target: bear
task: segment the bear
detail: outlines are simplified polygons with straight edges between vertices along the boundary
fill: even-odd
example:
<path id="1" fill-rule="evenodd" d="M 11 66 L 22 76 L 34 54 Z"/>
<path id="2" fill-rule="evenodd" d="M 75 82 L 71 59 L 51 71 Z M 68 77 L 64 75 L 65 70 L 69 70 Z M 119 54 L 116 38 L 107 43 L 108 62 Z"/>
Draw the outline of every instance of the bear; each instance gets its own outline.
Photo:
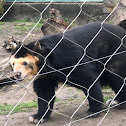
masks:
<path id="1" fill-rule="evenodd" d="M 10 58 L 10 64 L 13 70 L 15 78 L 20 81 L 23 81 L 27 79 L 34 80 L 33 85 L 34 90 L 38 97 L 38 110 L 37 114 L 31 115 L 28 120 L 33 123 L 39 123 L 40 118 L 42 123 L 49 119 L 54 105 L 55 97 L 55 90 L 58 86 L 58 83 L 61 82 L 82 90 L 87 97 L 89 104 L 89 108 L 87 111 L 88 115 L 93 114 L 92 117 L 97 117 L 102 109 L 103 107 L 103 98 L 102 87 L 109 85 L 116 94 L 115 100 L 119 102 L 124 102 L 126 99 L 126 86 L 122 86 L 125 84 L 126 70 L 126 41 L 125 37 L 126 35 L 126 31 L 121 27 L 106 23 L 101 24 L 97 22 L 79 26 L 69 30 L 64 33 L 61 33 L 50 35 L 45 36 L 38 40 L 28 43 L 30 44 L 22 45 L 13 48 L 12 55 Z"/>

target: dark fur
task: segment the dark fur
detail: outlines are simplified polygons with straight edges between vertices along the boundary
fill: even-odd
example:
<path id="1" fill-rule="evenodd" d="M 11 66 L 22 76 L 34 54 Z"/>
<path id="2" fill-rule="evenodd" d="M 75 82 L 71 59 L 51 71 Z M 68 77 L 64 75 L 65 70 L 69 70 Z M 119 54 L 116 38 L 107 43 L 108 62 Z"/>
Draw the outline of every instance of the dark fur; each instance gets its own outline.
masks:
<path id="1" fill-rule="evenodd" d="M 87 91 L 85 88 L 89 88 L 102 71 L 104 67 L 103 65 L 109 58 L 109 57 L 102 59 L 98 62 L 85 63 L 93 60 L 87 57 L 89 56 L 96 59 L 111 55 L 120 45 L 121 41 L 118 37 L 123 38 L 124 35 L 126 35 L 126 31 L 120 27 L 108 24 L 104 24 L 102 30 L 86 50 L 86 55 L 81 62 L 86 64 L 77 66 L 75 70 L 71 73 L 69 77 L 68 76 L 69 81 L 73 82 L 79 85 L 75 85 L 69 82 L 66 83 L 70 85 L 80 89 L 87 95 Z M 62 41 L 58 46 L 47 59 L 47 64 L 56 69 L 59 69 L 75 65 L 80 59 L 84 53 L 84 49 L 89 43 L 101 28 L 101 23 L 94 23 L 83 26 L 78 27 L 70 30 L 65 33 L 65 37 Z M 126 75 L 126 54 L 124 53 L 117 55 L 113 56 L 106 66 L 106 69 L 89 91 L 90 96 L 88 98 L 89 104 L 89 108 L 88 113 L 94 113 L 102 110 L 102 104 L 92 99 L 93 98 L 103 103 L 103 97 L 101 87 L 103 85 L 108 85 L 112 88 L 115 93 L 117 93 L 121 87 L 123 83 L 123 79 L 110 72 L 107 71 L 107 69 L 115 73 L 124 78 Z M 70 71 L 74 67 L 62 70 L 64 74 L 57 72 L 53 72 L 53 73 L 42 76 L 34 81 L 34 89 L 37 94 L 37 96 L 42 98 L 48 101 L 52 100 L 49 104 L 42 100 L 38 98 L 38 113 L 32 116 L 36 119 L 40 119 L 46 111 L 48 107 L 53 108 L 55 98 L 51 100 L 55 93 L 55 88 L 58 84 L 58 82 L 65 82 L 66 76 Z M 46 36 L 39 40 L 39 41 L 43 49 L 36 49 L 36 51 L 44 56 L 46 56 L 50 51 L 58 42 L 62 38 L 62 34 L 54 34 L 56 35 Z M 37 64 L 40 70 L 44 62 L 44 58 L 29 51 L 22 47 L 22 49 L 16 54 L 16 58 L 23 57 L 28 53 L 32 55 L 37 55 L 41 61 Z M 119 102 L 126 101 L 126 88 L 125 85 L 116 98 Z M 41 72 L 42 74 L 49 71 L 54 71 L 46 65 Z M 35 50 L 34 49 L 34 41 L 25 47 Z M 47 113 L 44 117 L 45 120 L 49 119 L 51 112 L 49 109 Z M 117 52 L 125 51 L 126 49 L 123 45 Z M 80 47 L 68 40 L 71 40 L 76 43 L 83 47 L 83 48 Z M 126 45 L 126 41 L 124 38 L 124 45 Z M 103 64 L 99 63 L 102 62 Z"/>
<path id="2" fill-rule="evenodd" d="M 16 83 L 17 81 L 12 74 L 11 76 L 7 78 L 8 77 L 1 78 L 0 81 L 0 89 L 7 85 L 11 85 Z"/>
<path id="3" fill-rule="evenodd" d="M 126 29 L 126 20 L 122 20 L 124 21 L 119 22 L 118 26 L 122 27 L 125 31 Z"/>

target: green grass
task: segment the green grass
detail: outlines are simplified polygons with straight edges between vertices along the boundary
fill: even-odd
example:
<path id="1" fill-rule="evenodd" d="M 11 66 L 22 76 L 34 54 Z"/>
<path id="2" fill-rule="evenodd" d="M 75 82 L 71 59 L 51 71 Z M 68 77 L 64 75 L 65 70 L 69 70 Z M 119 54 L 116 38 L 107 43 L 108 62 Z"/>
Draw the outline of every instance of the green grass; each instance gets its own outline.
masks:
<path id="1" fill-rule="evenodd" d="M 103 86 L 103 90 L 106 89 L 111 89 L 110 86 Z"/>
<path id="2" fill-rule="evenodd" d="M 69 19 L 68 18 L 64 18 L 65 23 L 66 22 L 69 22 Z"/>
<path id="3" fill-rule="evenodd" d="M 61 101 L 61 99 L 59 98 L 55 98 L 55 102 Z"/>
<path id="4" fill-rule="evenodd" d="M 28 112 L 32 110 L 33 109 L 38 107 L 37 102 L 38 101 L 32 101 L 34 102 L 23 103 L 19 104 L 13 111 L 12 113 L 24 112 Z M 7 104 L 3 104 L 1 105 L 0 106 L 0 113 L 1 115 L 5 115 L 9 113 L 14 107 L 14 105 Z"/>
<path id="5" fill-rule="evenodd" d="M 0 25 L 4 25 L 6 23 L 4 22 L 0 22 Z"/>
<path id="6" fill-rule="evenodd" d="M 17 106 L 13 111 L 12 113 L 26 112 L 32 111 L 33 109 L 38 108 L 37 101 L 34 100 L 34 101 L 26 103 L 22 103 Z M 9 112 L 13 109 L 15 105 L 7 104 L 1 104 L 0 107 L 0 115 L 5 115 L 9 114 Z M 57 102 L 61 100 L 62 99 L 56 98 L 55 101 Z"/>
<path id="7" fill-rule="evenodd" d="M 70 97 L 71 98 L 67 98 L 64 100 L 70 101 L 74 100 L 74 98 Z"/>
<path id="8" fill-rule="evenodd" d="M 28 31 L 30 29 L 26 26 L 15 25 L 15 27 L 14 25 L 15 29 L 19 29 L 23 31 Z"/>
<path id="9" fill-rule="evenodd" d="M 29 18 L 25 18 L 27 19 L 19 20 L 12 20 L 9 22 L 15 23 L 15 22 L 19 23 L 24 22 L 31 22 L 31 19 Z"/>
<path id="10" fill-rule="evenodd" d="M 14 20 L 8 21 L 6 22 L 13 23 L 31 23 L 31 27 L 32 27 L 38 22 L 36 21 L 31 21 L 31 19 L 29 18 L 25 18 L 27 19 L 19 20 Z M 41 27 L 44 21 L 45 20 L 41 20 L 38 24 L 38 25 L 36 26 Z M 0 21 L 0 25 L 3 25 L 7 23 L 5 22 Z M 20 29 L 22 26 L 20 28 L 18 25 L 14 26 Z M 24 30 L 25 30 L 25 29 L 24 28 Z"/>
<path id="11" fill-rule="evenodd" d="M 14 27 L 15 29 L 23 31 L 28 31 L 32 29 L 34 25 L 35 27 L 36 23 L 37 22 L 30 22 L 29 21 L 30 25 L 27 25 L 28 22 L 26 22 L 26 25 L 18 25 L 20 24 L 14 25 Z M 40 29 L 42 25 L 42 23 L 38 23 L 36 28 L 39 28 Z M 37 30 L 38 32 L 38 29 Z"/>
<path id="12" fill-rule="evenodd" d="M 37 22 L 38 21 L 32 21 L 28 18 L 29 19 L 17 20 L 13 20 L 9 22 L 16 23 L 33 23 L 34 26 Z M 37 24 L 40 25 L 41 23 L 41 26 L 44 22 L 44 20 L 42 20 Z"/>
<path id="13" fill-rule="evenodd" d="M 105 104 L 109 99 L 111 99 L 113 98 L 109 96 L 109 98 L 107 95 L 105 98 L 104 96 L 104 100 Z"/>
<path id="14" fill-rule="evenodd" d="M 37 109 L 38 108 L 37 101 L 34 100 L 34 101 L 26 103 L 22 103 L 17 106 L 13 111 L 12 113 L 27 112 L 29 112 L 33 110 L 33 109 Z M 0 107 L 0 115 L 5 115 L 9 114 L 9 112 L 13 109 L 15 105 L 7 104 L 1 104 Z M 105 96 L 107 97 L 104 97 L 104 102 L 105 102 L 110 99 L 113 99 L 109 96 Z M 70 101 L 74 100 L 74 98 L 68 98 L 65 100 Z M 56 98 L 55 101 L 58 102 L 62 99 L 59 98 Z M 83 97 L 84 100 L 86 97 Z"/>

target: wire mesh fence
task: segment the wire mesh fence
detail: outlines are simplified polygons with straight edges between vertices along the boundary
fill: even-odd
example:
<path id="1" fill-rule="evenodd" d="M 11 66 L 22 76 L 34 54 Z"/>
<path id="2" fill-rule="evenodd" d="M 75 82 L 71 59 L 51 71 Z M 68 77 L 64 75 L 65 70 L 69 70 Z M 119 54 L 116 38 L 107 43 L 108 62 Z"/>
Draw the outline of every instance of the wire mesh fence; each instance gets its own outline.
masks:
<path id="1" fill-rule="evenodd" d="M 115 66 L 108 67 L 110 62 L 117 56 L 120 63 L 123 56 L 123 64 L 125 57 L 125 40 L 126 36 L 125 31 L 119 33 L 122 35 L 116 34 L 115 30 L 111 31 L 105 26 L 105 22 L 110 18 L 117 9 L 120 4 L 120 0 L 118 0 L 117 4 L 113 9 L 110 14 L 108 14 L 102 22 L 88 14 L 83 10 L 83 6 L 88 2 L 86 1 L 79 3 L 72 1 L 78 5 L 80 9 L 78 13 L 65 29 L 61 34 L 60 38 L 51 49 L 46 56 L 44 56 L 36 51 L 34 51 L 29 48 L 24 44 L 27 39 L 31 36 L 32 32 L 36 29 L 38 25 L 41 21 L 45 12 L 50 6 L 54 2 L 53 1 L 48 2 L 47 6 L 40 12 L 37 8 L 35 8 L 28 3 L 22 2 L 31 8 L 38 12 L 39 12 L 40 16 L 36 23 L 31 28 L 23 38 L 22 38 L 20 47 L 17 50 L 14 55 L 18 54 L 22 48 L 29 50 L 38 55 L 43 59 L 43 63 L 41 67 L 29 82 L 25 82 L 25 85 L 20 82 L 21 81 L 11 79 L 10 81 L 16 81 L 17 85 L 20 85 L 24 90 L 23 94 L 19 98 L 15 105 L 12 108 L 7 115 L 1 115 L 1 119 L 2 125 L 6 126 L 17 125 L 34 125 L 38 126 L 42 122 L 44 121 L 44 118 L 48 113 L 50 111 L 54 113 L 54 115 L 58 115 L 57 118 L 61 117 L 61 120 L 53 124 L 53 121 L 57 121 L 55 119 L 46 123 L 41 124 L 44 125 L 51 125 L 49 126 L 55 125 L 60 126 L 58 125 L 71 126 L 93 125 L 102 126 L 109 125 L 111 126 L 118 125 L 122 126 L 126 124 L 125 119 L 125 112 L 118 110 L 114 111 L 111 109 L 126 103 L 125 99 L 120 102 L 116 102 L 120 93 L 124 90 L 125 86 L 125 67 L 120 67 L 122 65 L 121 63 L 119 67 L 121 72 L 117 72 L 114 67 L 118 66 L 116 63 L 119 64 L 119 63 L 115 61 Z M 67 36 L 67 32 L 69 29 L 78 18 L 82 14 L 83 14 L 89 17 L 96 22 L 98 22 L 100 27 L 90 40 L 86 46 L 80 44 Z M 90 93 L 92 89 L 97 83 L 101 77 L 106 71 L 115 77 L 119 78 L 122 82 L 120 88 L 116 92 L 115 96 L 109 101 L 109 105 L 106 105 L 103 101 L 93 97 Z M 65 77 L 63 84 L 59 87 L 54 95 L 48 100 L 33 94 L 29 88 L 36 79 L 36 77 L 44 77 L 54 73 L 60 74 Z M 23 100 L 27 95 L 31 95 L 39 101 L 43 101 L 48 105 L 46 110 L 39 120 L 35 119 L 32 115 L 29 120 L 37 124 L 33 124 L 27 121 L 26 116 L 21 114 L 15 115 L 21 118 L 25 118 L 23 123 L 19 121 L 14 124 L 13 120 L 17 119 L 17 117 L 13 117 L 13 112 L 16 108 Z M 57 69 L 49 64 L 48 65 L 48 60 L 51 55 L 57 50 L 64 41 L 64 39 L 69 42 L 68 46 L 70 45 L 75 46 L 81 51 L 81 55 L 76 62 L 72 63 L 66 67 L 61 68 Z M 66 108 L 68 111 L 68 113 L 63 109 L 58 110 L 50 108 L 50 105 L 53 101 L 63 90 L 66 86 L 67 83 L 74 86 L 79 88 L 85 90 L 86 97 L 83 99 L 76 105 L 76 103 L 68 103 L 71 104 L 75 104 L 75 106 L 70 108 Z M 99 36 L 103 31 L 114 38 L 116 38 L 112 40 L 117 40 L 118 42 L 117 47 L 111 52 L 106 54 L 101 57 L 93 57 L 87 54 L 91 54 L 88 50 L 94 42 Z M 77 68 L 92 63 L 98 63 L 102 68 L 88 88 L 87 87 L 73 81 L 72 82 L 71 75 L 76 72 Z M 98 103 L 107 107 L 99 111 L 92 113 L 88 115 L 82 115 L 83 112 L 82 107 L 86 105 L 89 99 L 93 100 Z M 0 61 L 1 67 L 1 73 L 0 78 L 9 76 L 5 74 L 6 70 L 10 61 L 10 53 L 7 58 Z M 15 4 L 16 0 L 11 4 L 11 5 L 5 12 L 1 17 L 0 20 L 1 21 Z M 7 31 L 2 28 L 0 29 L 5 36 L 14 36 L 13 34 Z M 88 117 L 96 115 L 100 113 L 105 113 L 99 118 L 93 119 Z M 47 66 L 50 70 L 46 72 L 40 72 Z M 102 49 L 103 51 L 106 45 L 102 45 L 101 51 Z M 59 28 L 51 24 L 48 24 L 57 29 Z M 14 100 L 15 96 L 13 95 L 10 99 Z M 68 70 L 67 75 L 63 70 Z M 85 56 L 89 60 L 84 61 Z M 1 93 L 5 87 L 0 90 Z M 97 93 L 97 87 L 94 93 Z M 111 121 L 113 117 L 116 120 Z M 112 44 L 109 48 L 113 48 Z M 117 103 L 111 106 L 114 102 Z M 106 80 L 109 79 L 107 75 Z M 10 72 L 9 75 L 14 73 Z M 87 36 L 90 36 L 89 32 Z M 36 38 L 36 42 L 37 40 L 40 38 Z M 0 84 L 6 84 L 2 82 Z M 48 95 L 51 92 L 47 92 Z M 64 54 L 66 52 L 61 52 Z M 75 76 L 80 76 L 79 74 Z M 89 70 L 88 72 L 90 72 L 90 68 Z M 1 47 L 2 50 L 2 44 Z M 111 116 L 108 115 L 111 114 Z M 106 120 L 107 117 L 107 122 Z"/>

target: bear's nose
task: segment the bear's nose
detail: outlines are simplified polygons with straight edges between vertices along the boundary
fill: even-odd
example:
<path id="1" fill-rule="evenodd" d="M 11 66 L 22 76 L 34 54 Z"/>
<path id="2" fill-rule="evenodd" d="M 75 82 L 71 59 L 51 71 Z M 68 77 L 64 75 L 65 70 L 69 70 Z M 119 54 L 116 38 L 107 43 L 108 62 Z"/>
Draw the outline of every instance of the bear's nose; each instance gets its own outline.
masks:
<path id="1" fill-rule="evenodd" d="M 16 79 L 20 79 L 21 75 L 21 72 L 15 72 L 14 75 Z"/>

